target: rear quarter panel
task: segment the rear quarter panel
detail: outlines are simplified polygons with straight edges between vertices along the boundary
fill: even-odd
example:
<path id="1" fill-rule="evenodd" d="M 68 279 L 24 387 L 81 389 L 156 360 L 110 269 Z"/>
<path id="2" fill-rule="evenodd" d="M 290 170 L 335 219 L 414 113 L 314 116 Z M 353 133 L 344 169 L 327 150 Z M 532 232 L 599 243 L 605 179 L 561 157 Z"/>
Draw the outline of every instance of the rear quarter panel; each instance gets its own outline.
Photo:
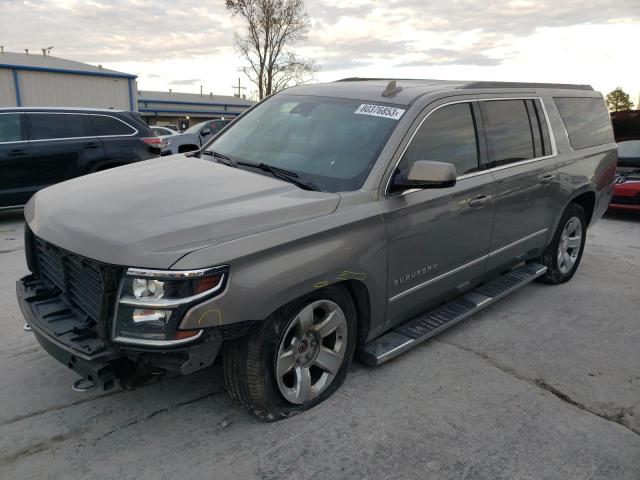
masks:
<path id="1" fill-rule="evenodd" d="M 558 194 L 554 199 L 554 214 L 552 227 L 549 232 L 548 242 L 552 239 L 564 210 L 574 199 L 583 194 L 589 192 L 595 194 L 595 203 L 593 212 L 586 212 L 591 216 L 590 225 L 596 222 L 605 212 L 612 197 L 617 161 L 617 151 L 615 143 L 611 143 L 578 150 L 572 148 L 565 126 L 558 110 L 553 100 L 554 95 L 545 94 L 543 96 L 555 137 L 558 154 L 557 172 Z M 562 92 L 557 96 L 567 96 L 566 92 Z M 589 92 L 589 96 L 594 96 L 595 92 Z"/>

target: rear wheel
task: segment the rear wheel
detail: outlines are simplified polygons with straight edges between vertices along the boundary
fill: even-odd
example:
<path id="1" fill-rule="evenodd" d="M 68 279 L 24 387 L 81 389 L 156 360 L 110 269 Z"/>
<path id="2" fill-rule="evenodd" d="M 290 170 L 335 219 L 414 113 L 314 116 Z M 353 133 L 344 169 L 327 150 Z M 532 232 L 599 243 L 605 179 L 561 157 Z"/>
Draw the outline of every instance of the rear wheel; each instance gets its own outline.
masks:
<path id="1" fill-rule="evenodd" d="M 248 336 L 230 342 L 225 346 L 224 355 L 225 382 L 230 395 L 252 414 L 264 421 L 274 421 L 294 415 L 310 408 L 332 395 L 344 380 L 355 350 L 356 338 L 356 323 L 355 308 L 350 296 L 339 287 L 329 287 L 290 303 L 279 310 L 251 331 Z"/>
<path id="2" fill-rule="evenodd" d="M 546 249 L 541 259 L 542 263 L 547 266 L 548 271 L 539 279 L 545 283 L 556 284 L 564 283 L 572 278 L 578 267 L 583 253 L 586 237 L 586 217 L 583 209 L 580 205 L 572 203 L 565 210 L 551 244 Z"/>

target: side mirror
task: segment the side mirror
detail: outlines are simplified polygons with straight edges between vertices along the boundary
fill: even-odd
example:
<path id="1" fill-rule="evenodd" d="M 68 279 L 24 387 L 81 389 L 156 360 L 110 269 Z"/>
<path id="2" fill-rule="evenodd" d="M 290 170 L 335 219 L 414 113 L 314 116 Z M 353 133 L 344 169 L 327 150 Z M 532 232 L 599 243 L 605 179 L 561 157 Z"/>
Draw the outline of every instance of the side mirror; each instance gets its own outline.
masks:
<path id="1" fill-rule="evenodd" d="M 207 136 L 211 134 L 211 130 L 208 128 L 201 130 L 201 136 Z"/>
<path id="2" fill-rule="evenodd" d="M 420 161 L 415 161 L 411 167 L 408 174 L 397 174 L 393 182 L 394 187 L 423 189 L 430 188 L 445 188 L 454 186 L 457 178 L 455 166 L 449 163 L 422 160 Z"/>

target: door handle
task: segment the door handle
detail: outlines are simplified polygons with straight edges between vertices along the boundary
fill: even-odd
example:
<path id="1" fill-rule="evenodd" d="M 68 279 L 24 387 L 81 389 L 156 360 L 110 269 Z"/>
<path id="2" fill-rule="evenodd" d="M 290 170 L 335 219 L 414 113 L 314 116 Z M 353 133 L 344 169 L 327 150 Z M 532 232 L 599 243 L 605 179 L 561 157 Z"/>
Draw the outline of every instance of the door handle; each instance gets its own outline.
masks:
<path id="1" fill-rule="evenodd" d="M 555 176 L 556 175 L 551 174 L 550 175 L 546 175 L 541 177 L 540 176 L 539 183 L 543 185 L 547 185 L 551 184 Z"/>
<path id="2" fill-rule="evenodd" d="M 475 208 L 475 209 L 484 207 L 487 203 L 490 197 L 486 196 L 482 195 L 484 196 L 479 196 L 474 198 L 469 201 L 469 205 L 471 208 Z"/>
<path id="3" fill-rule="evenodd" d="M 95 149 L 100 147 L 100 145 L 94 142 L 91 142 L 86 144 L 82 147 L 85 149 Z"/>
<path id="4" fill-rule="evenodd" d="M 7 156 L 22 156 L 27 155 L 27 150 L 17 149 L 16 150 L 12 150 L 7 153 Z"/>

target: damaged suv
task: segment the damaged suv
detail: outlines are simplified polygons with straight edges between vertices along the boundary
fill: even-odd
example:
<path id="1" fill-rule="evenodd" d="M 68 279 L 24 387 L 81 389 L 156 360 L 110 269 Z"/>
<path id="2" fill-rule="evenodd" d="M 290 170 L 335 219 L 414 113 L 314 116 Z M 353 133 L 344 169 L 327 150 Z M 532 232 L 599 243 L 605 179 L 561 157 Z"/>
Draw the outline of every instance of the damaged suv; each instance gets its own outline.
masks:
<path id="1" fill-rule="evenodd" d="M 209 366 L 221 355 L 226 385 L 232 397 L 258 418 L 269 421 L 291 416 L 325 400 L 342 384 L 355 353 L 372 366 L 385 362 L 535 279 L 554 284 L 568 281 L 576 272 L 584 247 L 587 227 L 603 214 L 611 199 L 617 156 L 609 117 L 601 95 L 587 86 L 420 80 L 348 79 L 332 83 L 300 86 L 283 91 L 254 106 L 199 151 L 136 164 L 75 179 L 38 192 L 25 207 L 25 245 L 29 275 L 16 282 L 20 307 L 37 340 L 50 354 L 82 376 L 76 387 L 111 388 L 117 380 L 126 388 L 162 372 L 191 373 Z"/>

